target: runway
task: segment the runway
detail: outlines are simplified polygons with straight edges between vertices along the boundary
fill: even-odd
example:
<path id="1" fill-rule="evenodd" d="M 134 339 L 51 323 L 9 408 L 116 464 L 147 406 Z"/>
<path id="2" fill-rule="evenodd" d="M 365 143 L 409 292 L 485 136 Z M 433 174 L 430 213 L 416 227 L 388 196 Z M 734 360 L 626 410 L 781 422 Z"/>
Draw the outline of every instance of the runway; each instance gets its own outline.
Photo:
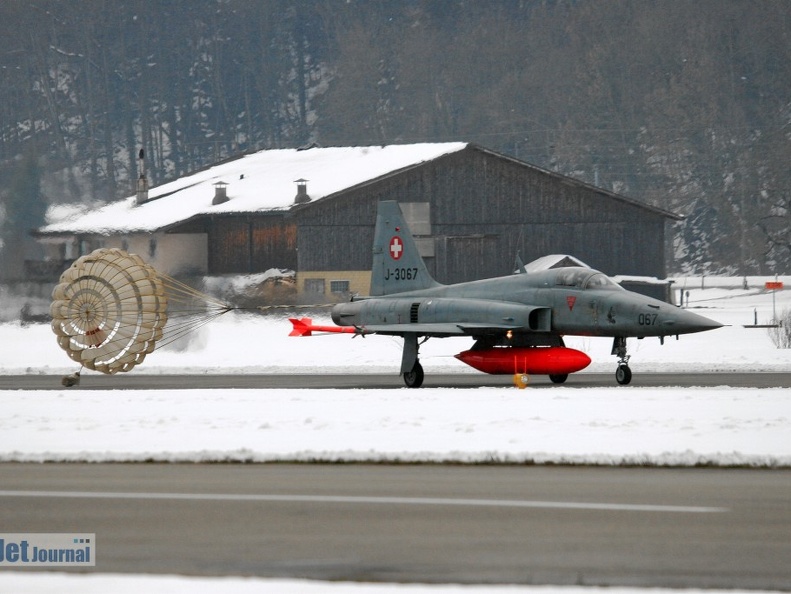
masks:
<path id="1" fill-rule="evenodd" d="M 629 468 L 496 465 L 236 464 L 9 464 L 0 464 L 0 524 L 5 532 L 96 532 L 98 572 L 270 577 L 417 583 L 494 583 L 698 588 L 737 588 L 791 591 L 791 470 Z M 404 387 L 397 374 L 165 375 L 132 373 L 113 376 L 86 374 L 77 390 L 117 390 L 390 388 Z M 614 391 L 644 386 L 694 386 L 791 387 L 791 373 L 637 374 L 630 387 L 616 386 L 612 374 L 583 373 L 570 377 L 565 387 L 611 387 Z M 468 373 L 455 375 L 427 375 L 426 387 L 509 386 L 512 378 Z M 64 390 L 57 375 L 0 376 L 0 390 Z M 530 389 L 557 389 L 546 377 L 533 377 Z"/>
<path id="2" fill-rule="evenodd" d="M 302 372 L 290 374 L 177 374 L 167 375 L 135 373 L 108 375 L 84 371 L 79 387 L 74 389 L 87 390 L 204 389 L 343 389 L 403 388 L 404 384 L 398 374 L 316 374 Z M 661 373 L 635 373 L 630 386 L 617 386 L 613 373 L 586 373 L 572 374 L 563 386 L 572 388 L 607 387 L 615 388 L 676 386 L 681 387 L 711 387 L 722 386 L 760 388 L 783 387 L 791 388 L 791 373 L 777 372 Z M 475 373 L 427 374 L 423 387 L 485 387 L 514 385 L 511 376 L 497 376 Z M 29 375 L 0 375 L 0 390 L 62 390 L 61 375 Z M 529 388 L 550 389 L 556 387 L 547 376 L 531 376 Z"/>
<path id="3" fill-rule="evenodd" d="M 5 532 L 96 532 L 97 572 L 237 575 L 366 581 L 551 584 L 791 590 L 791 498 L 791 472 L 757 470 L 404 465 L 208 465 L 0 464 L 0 524 Z"/>

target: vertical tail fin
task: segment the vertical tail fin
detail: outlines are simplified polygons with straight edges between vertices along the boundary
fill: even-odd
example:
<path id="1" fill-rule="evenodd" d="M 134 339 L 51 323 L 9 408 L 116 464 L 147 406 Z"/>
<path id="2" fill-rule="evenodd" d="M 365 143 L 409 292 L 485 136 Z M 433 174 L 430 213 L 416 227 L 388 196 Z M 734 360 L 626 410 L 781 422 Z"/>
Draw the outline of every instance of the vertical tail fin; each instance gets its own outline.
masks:
<path id="1" fill-rule="evenodd" d="M 429 274 L 425 264 L 419 253 L 411 232 L 396 201 L 379 201 L 374 238 L 373 259 L 370 294 L 376 296 L 419 290 L 439 286 Z"/>

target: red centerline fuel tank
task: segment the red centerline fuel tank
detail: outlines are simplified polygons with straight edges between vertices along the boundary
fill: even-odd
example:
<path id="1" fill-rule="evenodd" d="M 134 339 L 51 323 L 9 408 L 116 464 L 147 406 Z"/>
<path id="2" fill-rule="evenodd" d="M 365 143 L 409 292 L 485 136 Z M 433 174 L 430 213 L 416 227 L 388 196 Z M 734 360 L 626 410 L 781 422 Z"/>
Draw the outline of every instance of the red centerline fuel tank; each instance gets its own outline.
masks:
<path id="1" fill-rule="evenodd" d="M 490 374 L 502 375 L 521 374 L 557 375 L 573 373 L 582 370 L 590 364 L 591 360 L 585 353 L 574 349 L 558 346 L 551 347 L 496 347 L 468 350 L 455 355 L 456 358 L 478 370 Z"/>

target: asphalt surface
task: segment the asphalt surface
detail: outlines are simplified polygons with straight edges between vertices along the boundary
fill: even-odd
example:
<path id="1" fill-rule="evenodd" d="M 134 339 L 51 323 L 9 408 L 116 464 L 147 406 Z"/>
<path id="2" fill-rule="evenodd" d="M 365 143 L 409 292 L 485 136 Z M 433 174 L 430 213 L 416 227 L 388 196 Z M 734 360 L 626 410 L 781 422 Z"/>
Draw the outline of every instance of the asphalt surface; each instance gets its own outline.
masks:
<path id="1" fill-rule="evenodd" d="M 791 470 L 773 470 L 404 465 L 288 465 L 0 464 L 0 529 L 4 532 L 94 532 L 97 536 L 97 572 L 229 575 L 394 582 L 495 583 L 704 588 L 741 588 L 791 591 Z M 77 389 L 302 388 L 402 388 L 398 375 L 295 374 L 291 375 L 152 375 L 131 373 L 110 376 L 86 373 Z M 791 373 L 719 373 L 715 374 L 635 374 L 631 386 L 702 386 L 791 387 Z M 473 374 L 427 375 L 424 386 L 509 386 L 512 378 Z M 0 389 L 62 389 L 59 375 L 0 376 Z M 616 386 L 612 373 L 572 375 L 565 385 L 571 387 Z M 546 377 L 532 377 L 531 389 L 556 389 Z"/>
<path id="2" fill-rule="evenodd" d="M 145 374 L 132 372 L 113 375 L 105 375 L 84 370 L 78 389 L 127 389 L 134 390 L 157 389 L 255 389 L 262 388 L 293 389 L 401 388 L 405 385 L 398 374 L 308 374 L 181 374 L 171 375 Z M 591 387 L 614 387 L 618 388 L 674 386 L 683 387 L 714 387 L 718 386 L 763 388 L 774 387 L 791 387 L 791 373 L 768 372 L 764 373 L 727 372 L 705 373 L 635 373 L 629 386 L 618 386 L 613 373 L 573 373 L 563 386 L 580 388 Z M 456 387 L 513 386 L 512 376 L 493 376 L 479 373 L 429 374 L 425 376 L 424 387 Z M 62 375 L 0 375 L 0 389 L 42 390 L 63 389 L 61 383 Z M 529 388 L 556 388 L 546 376 L 531 376 Z"/>
<path id="3" fill-rule="evenodd" d="M 759 470 L 485 466 L 287 465 L 208 465 L 0 464 L 0 525 L 4 532 L 96 532 L 96 572 L 228 575 L 407 582 L 554 584 L 791 590 L 791 472 Z"/>

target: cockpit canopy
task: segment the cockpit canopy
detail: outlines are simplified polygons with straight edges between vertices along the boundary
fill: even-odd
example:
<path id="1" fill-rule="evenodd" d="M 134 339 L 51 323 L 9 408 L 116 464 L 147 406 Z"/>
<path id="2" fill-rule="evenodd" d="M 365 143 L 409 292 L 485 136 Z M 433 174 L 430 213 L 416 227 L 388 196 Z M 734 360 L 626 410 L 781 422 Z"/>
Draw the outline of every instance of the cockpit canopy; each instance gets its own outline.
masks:
<path id="1" fill-rule="evenodd" d="M 589 289 L 625 290 L 610 278 L 601 272 L 589 268 L 573 267 L 565 268 L 557 269 L 557 273 L 555 279 L 555 285 L 562 287 L 571 287 L 582 290 Z"/>

